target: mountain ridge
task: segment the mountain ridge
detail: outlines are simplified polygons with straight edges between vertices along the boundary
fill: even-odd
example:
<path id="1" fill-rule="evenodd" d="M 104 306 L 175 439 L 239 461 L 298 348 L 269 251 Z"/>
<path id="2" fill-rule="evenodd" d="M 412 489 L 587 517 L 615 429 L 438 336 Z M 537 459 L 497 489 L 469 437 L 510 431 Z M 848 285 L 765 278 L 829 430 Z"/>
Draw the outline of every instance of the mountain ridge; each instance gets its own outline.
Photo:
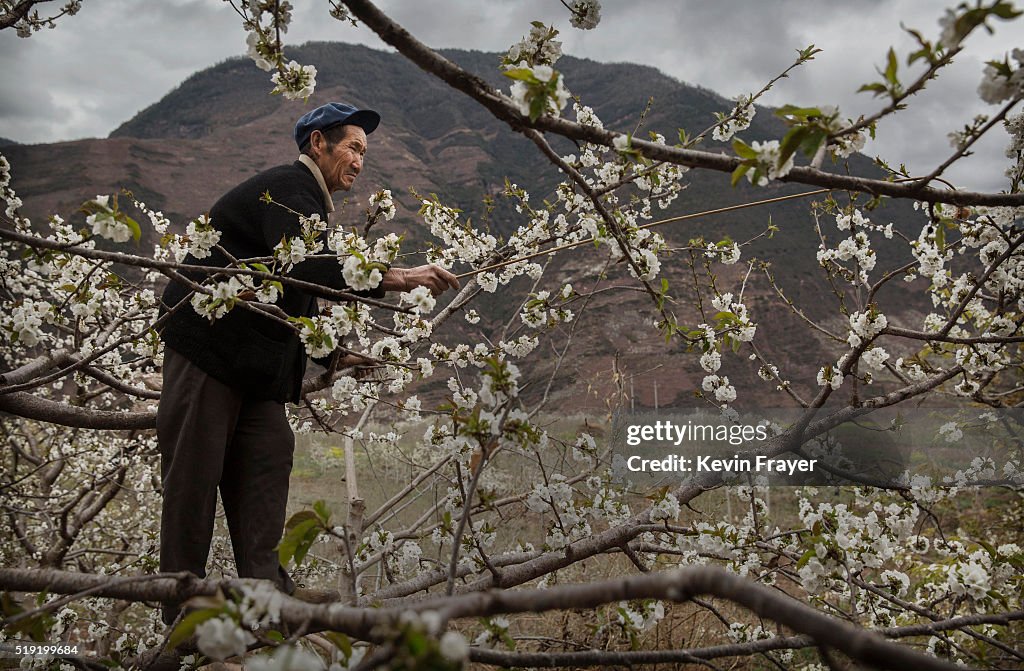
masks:
<path id="1" fill-rule="evenodd" d="M 466 217 L 485 221 L 498 233 L 506 236 L 524 221 L 501 196 L 506 178 L 530 190 L 536 203 L 551 193 L 559 174 L 531 143 L 467 97 L 425 73 L 398 54 L 342 43 L 315 42 L 290 49 L 291 58 L 318 66 L 318 90 L 308 103 L 297 105 L 268 94 L 268 76 L 245 58 L 232 58 L 193 74 L 161 99 L 120 125 L 108 138 L 5 148 L 13 166 L 13 185 L 26 204 L 23 212 L 36 219 L 54 212 L 71 213 L 87 198 L 128 188 L 150 206 L 163 211 L 180 231 L 191 218 L 207 211 L 219 195 L 252 174 L 297 156 L 290 130 L 299 114 L 328 100 L 343 100 L 380 111 L 385 123 L 370 138 L 370 153 L 352 194 L 335 194 L 339 209 L 333 220 L 358 223 L 368 195 L 380 188 L 391 188 L 402 210 L 389 228 L 406 235 L 408 247 L 421 248 L 428 235 L 416 214 L 419 204 L 408 188 L 422 194 L 437 193 L 445 203 L 462 208 Z M 733 103 L 709 90 L 685 84 L 650 67 L 626 63 L 608 64 L 565 56 L 558 62 L 571 91 L 594 109 L 608 128 L 631 131 L 653 97 L 644 127 L 674 139 L 680 127 L 699 132 L 714 122 L 713 111 L 727 112 Z M 770 219 L 782 230 L 743 251 L 772 261 L 778 284 L 811 316 L 836 314 L 821 287 L 814 253 L 818 244 L 804 200 L 723 214 L 661 229 L 672 247 L 685 246 L 692 237 L 748 239 L 763 231 Z M 656 373 L 664 399 L 680 394 L 684 398 L 700 385 L 700 371 L 666 348 L 657 334 L 635 332 L 637 316 L 652 312 L 646 299 L 628 291 L 596 298 L 581 330 L 576 379 L 560 390 L 568 400 L 584 388 L 606 388 L 613 354 L 619 353 L 621 370 L 647 370 L 651 356 L 672 363 L 667 374 Z M 808 190 L 804 186 L 775 182 L 764 188 L 730 186 L 728 174 L 691 170 L 687 187 L 665 217 Z M 775 351 L 805 374 L 820 365 L 825 355 L 823 344 L 800 327 L 800 319 L 786 311 L 773 310 L 760 316 L 763 334 L 782 340 Z M 446 49 L 442 53 L 506 91 L 509 83 L 498 71 L 498 53 Z M 683 320 L 697 324 L 696 295 L 686 285 L 689 271 L 683 263 L 669 259 L 663 265 Z M 723 288 L 743 282 L 751 311 L 770 305 L 775 290 L 756 278 L 746 285 L 738 265 L 722 271 Z M 594 262 L 584 251 L 562 256 L 552 272 L 562 281 L 591 282 Z M 780 138 L 786 127 L 766 109 L 760 108 L 745 139 Z M 484 325 L 504 323 L 515 308 L 510 290 L 489 299 Z M 571 142 L 552 137 L 554 147 L 565 154 L 576 150 Z M 854 169 L 871 173 L 870 160 L 857 156 Z M 733 379 L 755 381 L 753 371 L 729 372 Z M 491 212 L 482 202 L 487 196 L 497 204 Z M 725 149 L 724 145 L 709 142 L 704 149 Z M 458 336 L 469 327 L 454 327 Z"/>

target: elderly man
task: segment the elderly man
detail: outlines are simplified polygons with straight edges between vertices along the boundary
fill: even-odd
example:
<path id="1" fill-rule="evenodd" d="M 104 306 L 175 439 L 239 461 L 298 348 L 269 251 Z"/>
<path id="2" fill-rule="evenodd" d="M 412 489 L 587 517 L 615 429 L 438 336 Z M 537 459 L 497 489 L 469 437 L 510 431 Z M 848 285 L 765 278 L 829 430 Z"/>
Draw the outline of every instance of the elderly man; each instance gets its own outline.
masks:
<path id="1" fill-rule="evenodd" d="M 218 487 L 221 493 L 239 576 L 272 580 L 289 593 L 296 587 L 279 562 L 275 549 L 283 530 L 294 441 L 285 413 L 284 402 L 299 402 L 306 355 L 294 330 L 239 306 L 212 323 L 187 305 L 191 290 L 183 284 L 171 281 L 162 298 L 165 310 L 181 304 L 169 317 L 161 335 L 166 344 L 163 389 L 156 422 L 162 461 L 163 495 L 160 569 L 166 572 L 188 571 L 203 577 L 213 531 Z M 330 102 L 300 117 L 293 133 L 301 154 L 293 164 L 274 167 L 245 181 L 221 197 L 209 212 L 212 224 L 221 234 L 219 245 L 234 259 L 269 257 L 282 238 L 300 234 L 297 214 L 326 216 L 334 210 L 331 192 L 350 189 L 361 170 L 369 136 L 381 120 L 376 112 Z M 390 268 L 371 295 L 379 298 L 389 291 L 428 287 L 434 295 L 459 286 L 456 277 L 437 266 L 427 265 L 409 269 Z M 288 276 L 335 289 L 346 289 L 339 263 L 325 257 L 299 262 Z M 317 295 L 286 284 L 277 305 L 291 316 L 311 316 L 317 313 Z M 202 265 L 227 267 L 230 257 L 215 248 Z M 177 606 L 165 606 L 163 620 L 170 625 L 177 615 Z M 268 191 L 275 203 L 261 199 Z M 200 265 L 197 259 L 190 257 L 185 262 Z"/>

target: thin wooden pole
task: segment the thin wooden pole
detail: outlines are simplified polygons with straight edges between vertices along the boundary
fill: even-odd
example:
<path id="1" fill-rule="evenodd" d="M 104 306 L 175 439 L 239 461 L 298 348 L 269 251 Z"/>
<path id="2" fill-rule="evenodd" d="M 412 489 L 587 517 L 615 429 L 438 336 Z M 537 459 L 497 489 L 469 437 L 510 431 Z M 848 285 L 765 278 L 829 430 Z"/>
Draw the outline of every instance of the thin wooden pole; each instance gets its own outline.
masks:
<path id="1" fill-rule="evenodd" d="M 644 229 L 680 221 L 763 205 L 822 194 L 833 190 L 824 188 L 815 190 L 755 201 L 682 215 L 653 222 L 637 227 Z M 585 244 L 594 242 L 594 237 L 553 247 L 520 257 L 455 275 L 460 279 L 477 275 L 481 273 L 499 269 L 503 267 Z"/>

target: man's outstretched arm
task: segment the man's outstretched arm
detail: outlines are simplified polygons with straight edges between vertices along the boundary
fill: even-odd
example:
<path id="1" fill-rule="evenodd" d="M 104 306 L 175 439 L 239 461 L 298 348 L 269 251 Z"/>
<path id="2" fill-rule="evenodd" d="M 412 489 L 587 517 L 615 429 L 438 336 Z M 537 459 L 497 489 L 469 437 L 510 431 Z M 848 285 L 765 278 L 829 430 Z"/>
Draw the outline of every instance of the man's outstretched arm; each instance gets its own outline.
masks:
<path id="1" fill-rule="evenodd" d="M 384 275 L 380 287 L 387 291 L 410 291 L 416 287 L 423 286 L 427 287 L 433 296 L 438 296 L 449 288 L 460 289 L 460 284 L 456 276 L 448 271 L 436 265 L 429 264 L 410 268 L 390 268 Z"/>

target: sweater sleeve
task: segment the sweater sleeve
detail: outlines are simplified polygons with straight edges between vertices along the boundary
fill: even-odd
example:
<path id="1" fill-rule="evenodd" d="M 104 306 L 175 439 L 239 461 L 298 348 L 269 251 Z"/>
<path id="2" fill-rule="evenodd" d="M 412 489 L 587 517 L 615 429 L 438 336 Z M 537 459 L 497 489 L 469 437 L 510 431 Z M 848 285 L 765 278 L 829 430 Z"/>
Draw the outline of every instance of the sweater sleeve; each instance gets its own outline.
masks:
<path id="1" fill-rule="evenodd" d="M 318 214 L 326 220 L 326 214 L 319 200 L 319 195 L 304 189 L 289 189 L 282 193 L 271 193 L 275 203 L 260 203 L 263 236 L 268 249 L 272 250 L 284 239 L 300 235 L 301 229 L 297 212 L 307 216 Z M 348 290 L 348 286 L 343 278 L 341 265 L 333 258 L 307 258 L 294 266 L 286 275 L 296 279 L 313 283 L 338 290 Z M 363 291 L 353 291 L 356 295 L 375 298 L 383 298 L 386 292 L 379 286 L 374 289 Z M 325 236 L 322 232 L 319 239 L 323 240 Z"/>

